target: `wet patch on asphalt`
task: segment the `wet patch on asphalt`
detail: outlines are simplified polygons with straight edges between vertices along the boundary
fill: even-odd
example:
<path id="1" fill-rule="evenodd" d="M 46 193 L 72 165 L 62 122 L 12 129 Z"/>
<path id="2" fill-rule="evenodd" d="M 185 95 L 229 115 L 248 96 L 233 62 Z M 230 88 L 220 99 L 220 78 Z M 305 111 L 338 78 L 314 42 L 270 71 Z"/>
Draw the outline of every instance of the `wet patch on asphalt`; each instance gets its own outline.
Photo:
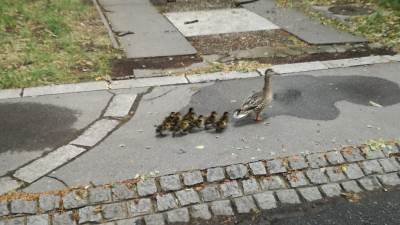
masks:
<path id="1" fill-rule="evenodd" d="M 270 108 L 263 111 L 263 117 L 268 118 L 285 115 L 312 120 L 334 120 L 340 115 L 340 111 L 334 104 L 340 101 L 346 101 L 365 106 L 371 106 L 370 101 L 380 104 L 384 107 L 400 103 L 400 86 L 396 83 L 382 78 L 357 75 L 347 76 L 325 76 L 317 77 L 309 75 L 299 75 L 295 76 L 285 77 L 274 76 L 273 83 L 274 100 Z M 203 114 L 207 114 L 214 110 L 220 113 L 227 111 L 231 112 L 240 107 L 241 102 L 254 91 L 261 91 L 262 84 L 262 80 L 259 78 L 245 81 L 217 82 L 213 85 L 202 88 L 193 95 L 188 106 L 180 111 L 184 112 L 190 107 L 194 107 L 197 112 Z M 244 125 L 250 123 L 254 123 L 251 117 L 236 122 L 236 125 Z"/>
<path id="2" fill-rule="evenodd" d="M 48 104 L 44 104 L 24 102 L 20 102 L 18 103 L 0 103 L 0 122 L 1 126 L 0 135 L 0 153 L 9 151 L 13 152 L 18 151 L 37 151 L 56 147 L 75 137 L 77 130 L 72 128 L 71 127 L 77 119 L 77 112 L 73 110 Z"/>

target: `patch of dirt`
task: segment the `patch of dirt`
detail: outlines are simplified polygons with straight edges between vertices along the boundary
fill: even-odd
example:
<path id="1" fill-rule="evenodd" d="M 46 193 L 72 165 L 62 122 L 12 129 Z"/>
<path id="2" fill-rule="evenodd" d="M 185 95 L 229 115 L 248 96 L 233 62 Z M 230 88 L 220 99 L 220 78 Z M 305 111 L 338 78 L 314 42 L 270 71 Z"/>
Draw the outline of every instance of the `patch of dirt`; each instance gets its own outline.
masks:
<path id="1" fill-rule="evenodd" d="M 306 43 L 289 34 L 288 32 L 281 30 L 275 30 L 273 31 L 257 31 L 236 33 L 222 34 L 211 35 L 203 36 L 189 37 L 188 39 L 194 47 L 195 47 L 199 54 L 204 55 L 218 54 L 221 55 L 227 54 L 232 51 L 239 50 L 246 50 L 251 49 L 257 47 L 261 47 L 265 46 L 270 47 L 279 47 L 300 46 L 304 47 L 308 46 Z"/>
<path id="2" fill-rule="evenodd" d="M 304 62 L 319 61 L 317 60 L 323 61 L 328 60 L 343 59 L 360 57 L 364 57 L 372 55 L 390 55 L 397 54 L 393 50 L 385 48 L 377 49 L 371 49 L 367 48 L 362 51 L 352 50 L 354 51 L 347 51 L 343 53 L 331 53 L 325 52 L 321 53 L 307 54 L 293 56 L 279 57 L 269 57 L 263 58 L 249 59 L 249 61 L 256 61 L 260 63 L 269 64 L 282 64 L 295 63 Z M 244 60 L 246 59 L 241 59 Z"/>
<path id="3" fill-rule="evenodd" d="M 186 67 L 191 65 L 195 63 L 199 63 L 203 61 L 203 59 L 197 55 L 186 55 L 184 56 L 178 56 L 156 57 L 147 58 L 127 59 L 123 59 L 115 60 L 111 62 L 112 74 L 112 79 L 125 79 L 130 77 L 134 77 L 133 70 L 136 69 L 169 69 Z"/>
<path id="4" fill-rule="evenodd" d="M 151 1 L 158 9 L 161 13 L 191 11 L 206 10 L 221 9 L 232 8 L 236 7 L 233 0 L 177 0 L 174 2 L 169 2 L 157 0 L 151 0 Z"/>
<path id="5" fill-rule="evenodd" d="M 333 6 L 328 9 L 331 12 L 335 14 L 342 15 L 354 16 L 357 15 L 366 15 L 372 13 L 373 11 L 372 9 L 360 6 L 350 5 L 335 5 L 337 6 Z"/>

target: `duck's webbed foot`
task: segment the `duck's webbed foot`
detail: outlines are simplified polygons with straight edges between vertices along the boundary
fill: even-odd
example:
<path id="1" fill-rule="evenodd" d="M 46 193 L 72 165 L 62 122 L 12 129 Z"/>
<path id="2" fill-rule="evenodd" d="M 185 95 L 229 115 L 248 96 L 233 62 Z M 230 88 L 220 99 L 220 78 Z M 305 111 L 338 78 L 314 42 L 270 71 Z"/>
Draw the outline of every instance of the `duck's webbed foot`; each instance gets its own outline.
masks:
<path id="1" fill-rule="evenodd" d="M 260 116 L 260 112 L 257 112 L 256 115 L 255 121 L 259 122 L 262 121 L 262 117 Z"/>

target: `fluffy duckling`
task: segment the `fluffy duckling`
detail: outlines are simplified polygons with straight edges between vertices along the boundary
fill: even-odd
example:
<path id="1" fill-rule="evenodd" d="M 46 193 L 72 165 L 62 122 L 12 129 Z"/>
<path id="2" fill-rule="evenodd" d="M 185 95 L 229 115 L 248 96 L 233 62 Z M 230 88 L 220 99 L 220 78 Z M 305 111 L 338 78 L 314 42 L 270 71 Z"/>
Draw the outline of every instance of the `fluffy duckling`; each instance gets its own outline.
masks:
<path id="1" fill-rule="evenodd" d="M 200 115 L 193 121 L 192 126 L 197 128 L 201 128 L 202 124 L 203 126 L 204 119 L 203 115 Z"/>
<path id="2" fill-rule="evenodd" d="M 173 131 L 172 136 L 175 137 L 178 132 L 181 134 L 187 134 L 187 133 L 190 129 L 190 122 L 187 120 L 181 120 L 178 124 L 178 125 L 173 128 Z"/>
<path id="3" fill-rule="evenodd" d="M 217 113 L 216 111 L 212 111 L 210 115 L 210 116 L 207 117 L 204 122 L 204 127 L 205 129 L 209 129 L 211 127 L 209 126 L 214 126 L 214 125 L 217 120 Z"/>
<path id="4" fill-rule="evenodd" d="M 185 120 L 194 121 L 196 116 L 194 110 L 194 109 L 192 106 L 190 109 L 189 107 L 188 113 L 183 116 L 183 120 Z"/>
<path id="5" fill-rule="evenodd" d="M 224 113 L 221 117 L 215 124 L 216 132 L 221 132 L 227 127 L 229 120 L 229 114 L 228 112 L 224 112 Z"/>
<path id="6" fill-rule="evenodd" d="M 168 115 L 170 116 L 165 117 L 163 122 L 167 123 L 171 123 L 173 120 L 175 116 L 176 112 L 172 112 Z"/>
<path id="7" fill-rule="evenodd" d="M 171 129 L 173 129 L 178 126 L 180 121 L 181 121 L 181 116 L 180 112 L 176 112 L 173 116 L 171 120 Z"/>
<path id="8" fill-rule="evenodd" d="M 156 131 L 157 135 L 162 137 L 166 136 L 166 134 L 162 132 L 172 129 L 171 128 L 171 124 L 169 122 L 165 122 L 164 120 L 164 122 L 156 127 Z"/>

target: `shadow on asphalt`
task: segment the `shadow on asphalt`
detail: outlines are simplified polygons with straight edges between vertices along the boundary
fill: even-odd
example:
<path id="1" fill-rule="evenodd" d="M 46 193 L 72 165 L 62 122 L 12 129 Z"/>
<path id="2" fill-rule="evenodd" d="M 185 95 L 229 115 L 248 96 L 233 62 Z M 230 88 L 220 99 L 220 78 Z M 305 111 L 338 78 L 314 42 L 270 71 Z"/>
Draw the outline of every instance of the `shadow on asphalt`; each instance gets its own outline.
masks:
<path id="1" fill-rule="evenodd" d="M 397 83 L 381 78 L 355 75 L 349 76 L 325 76 L 317 77 L 309 75 L 296 75 L 298 76 L 283 77 L 275 76 L 273 80 L 274 101 L 271 108 L 267 108 L 264 112 L 263 116 L 265 119 L 283 115 L 312 120 L 334 120 L 340 115 L 340 111 L 335 105 L 336 102 L 345 101 L 365 106 L 371 106 L 370 101 L 380 104 L 384 107 L 400 103 L 400 88 Z M 190 107 L 194 107 L 198 112 L 206 114 L 213 110 L 220 112 L 228 111 L 232 112 L 240 106 L 245 97 L 250 95 L 249 91 L 257 91 L 261 89 L 262 83 L 261 79 L 252 79 L 254 80 L 223 82 L 217 82 L 213 85 L 202 88 L 192 96 L 190 104 L 181 111 L 184 112 Z M 255 123 L 252 118 L 246 118 L 235 122 L 235 126 L 241 126 Z"/>
<path id="2" fill-rule="evenodd" d="M 76 112 L 70 109 L 47 104 L 32 103 L 24 102 L 20 102 L 18 103 L 0 103 L 0 144 L 0 153 L 10 151 L 28 151 L 43 150 L 46 148 L 51 148 L 56 147 L 65 143 L 65 141 L 73 138 L 77 130 L 70 128 L 77 119 Z"/>

